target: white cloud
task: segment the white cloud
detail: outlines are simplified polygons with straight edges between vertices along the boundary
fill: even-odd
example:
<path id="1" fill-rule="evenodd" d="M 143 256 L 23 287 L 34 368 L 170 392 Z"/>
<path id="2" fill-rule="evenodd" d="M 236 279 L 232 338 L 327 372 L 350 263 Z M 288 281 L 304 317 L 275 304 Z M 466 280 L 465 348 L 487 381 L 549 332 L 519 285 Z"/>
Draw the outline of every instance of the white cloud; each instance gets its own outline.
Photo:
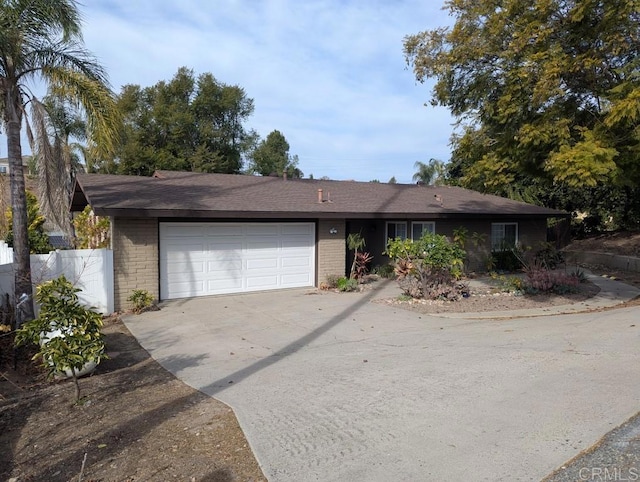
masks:
<path id="1" fill-rule="evenodd" d="M 241 86 L 255 102 L 255 112 L 247 124 L 265 137 L 273 128 L 282 131 L 291 145 L 291 154 L 299 154 L 301 170 L 316 177 L 327 175 L 334 179 L 387 180 L 393 175 L 401 182 L 411 182 L 415 161 L 434 157 L 444 160 L 449 158 L 448 140 L 452 122 L 446 111 L 423 106 L 430 96 L 430 86 L 416 84 L 411 72 L 406 69 L 402 52 L 403 36 L 450 23 L 438 4 L 416 0 L 317 0 L 313 1 L 283 0 L 254 1 L 246 0 L 209 1 L 205 0 L 91 0 L 82 7 L 85 21 L 84 35 L 86 44 L 106 68 L 116 92 L 125 84 L 151 85 L 171 78 L 182 65 L 192 68 L 196 74 L 210 72 L 220 81 Z"/>

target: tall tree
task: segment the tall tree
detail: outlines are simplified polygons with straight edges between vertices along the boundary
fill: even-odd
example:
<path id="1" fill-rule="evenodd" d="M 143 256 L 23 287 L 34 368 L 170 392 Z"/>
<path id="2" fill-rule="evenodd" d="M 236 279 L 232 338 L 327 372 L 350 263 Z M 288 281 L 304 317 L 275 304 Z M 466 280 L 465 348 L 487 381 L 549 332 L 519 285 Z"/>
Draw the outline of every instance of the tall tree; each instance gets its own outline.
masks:
<path id="1" fill-rule="evenodd" d="M 90 131 L 95 142 L 106 151 L 116 140 L 116 130 L 112 128 L 115 112 L 113 100 L 103 69 L 83 46 L 81 34 L 81 21 L 77 2 L 73 0 L 12 0 L 0 2 L 0 107 L 2 111 L 2 124 L 6 131 L 9 162 L 13 221 L 15 276 L 15 293 L 17 298 L 24 293 L 31 296 L 32 291 L 27 222 L 25 187 L 22 163 L 21 130 L 24 121 L 35 157 L 41 166 L 55 161 L 55 133 L 50 132 L 46 106 L 32 95 L 26 85 L 30 81 L 44 81 L 53 95 L 70 100 L 85 110 Z M 28 302 L 25 314 L 27 318 L 33 318 L 33 304 Z M 27 105 L 31 107 L 30 117 L 34 128 L 30 127 Z"/>
<path id="2" fill-rule="evenodd" d="M 436 159 L 430 159 L 429 163 L 425 163 L 418 161 L 413 165 L 417 170 L 412 179 L 417 182 L 427 185 L 439 185 L 444 182 L 445 170 L 445 166 L 443 162 Z"/>
<path id="3" fill-rule="evenodd" d="M 404 53 L 418 80 L 435 79 L 431 103 L 448 107 L 462 127 L 452 138 L 453 151 L 451 167 L 460 176 L 463 185 L 481 190 L 505 194 L 511 186 L 534 178 L 575 188 L 609 185 L 632 186 L 640 183 L 640 10 L 638 0 L 448 0 L 445 5 L 456 22 L 452 28 L 445 27 L 408 36 L 404 42 Z"/>
<path id="4" fill-rule="evenodd" d="M 268 134 L 267 138 L 259 143 L 250 155 L 250 171 L 263 176 L 276 175 L 282 177 L 285 172 L 289 178 L 300 178 L 304 176 L 301 170 L 297 167 L 298 159 L 297 155 L 291 156 L 289 153 L 290 146 L 283 134 L 279 130 L 275 130 Z"/>
<path id="5" fill-rule="evenodd" d="M 139 175 L 150 175 L 157 169 L 205 172 L 238 173 L 242 168 L 243 158 L 255 142 L 256 134 L 242 125 L 253 112 L 253 102 L 240 87 L 223 84 L 207 73 L 195 77 L 192 70 L 182 67 L 170 81 L 161 81 L 153 86 L 144 88 L 137 85 L 128 85 L 123 87 L 118 99 L 118 104 L 124 117 L 125 125 L 123 142 L 115 157 L 93 166 L 95 171 Z"/>

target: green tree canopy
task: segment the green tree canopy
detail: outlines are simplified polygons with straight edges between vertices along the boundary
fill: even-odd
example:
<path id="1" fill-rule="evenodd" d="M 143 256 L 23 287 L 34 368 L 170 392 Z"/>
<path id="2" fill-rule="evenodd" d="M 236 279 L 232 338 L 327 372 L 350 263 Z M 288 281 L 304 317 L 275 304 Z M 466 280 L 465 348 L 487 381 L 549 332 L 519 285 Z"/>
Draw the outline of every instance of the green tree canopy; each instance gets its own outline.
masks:
<path id="1" fill-rule="evenodd" d="M 464 186 L 505 195 L 510 187 L 536 179 L 573 188 L 594 187 L 605 184 L 629 187 L 640 184 L 640 3 L 636 0 L 448 0 L 445 5 L 456 22 L 451 28 L 444 27 L 405 37 L 404 52 L 418 80 L 435 79 L 431 103 L 448 107 L 459 122 L 460 129 L 452 138 L 453 148 L 450 171 Z"/>
<path id="2" fill-rule="evenodd" d="M 257 136 L 254 132 L 246 129 L 243 124 L 254 111 L 253 102 L 239 86 L 222 84 L 209 72 L 195 77 L 192 70 L 182 67 L 170 81 L 161 81 L 153 86 L 144 88 L 137 85 L 125 85 L 117 100 L 125 122 L 123 141 L 115 157 L 92 166 L 93 171 L 138 175 L 150 175 L 157 169 L 204 172 L 239 173 L 243 163 L 243 157 L 253 145 Z"/>
<path id="3" fill-rule="evenodd" d="M 298 167 L 298 159 L 297 155 L 291 156 L 289 153 L 290 146 L 285 137 L 280 131 L 275 130 L 268 134 L 267 138 L 261 141 L 250 155 L 250 165 L 249 169 L 252 173 L 259 174 L 263 176 L 276 175 L 282 177 L 285 172 L 289 178 L 302 178 L 303 174 Z"/>

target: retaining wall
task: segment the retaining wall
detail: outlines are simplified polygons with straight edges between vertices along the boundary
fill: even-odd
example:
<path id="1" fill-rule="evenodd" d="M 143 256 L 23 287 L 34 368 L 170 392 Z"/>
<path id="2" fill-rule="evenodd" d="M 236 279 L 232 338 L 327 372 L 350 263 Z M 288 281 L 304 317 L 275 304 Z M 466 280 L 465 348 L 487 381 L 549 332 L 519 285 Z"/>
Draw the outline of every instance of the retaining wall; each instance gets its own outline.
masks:
<path id="1" fill-rule="evenodd" d="M 640 272 L 640 258 L 636 257 L 618 255 L 609 253 L 582 251 L 565 251 L 568 262 L 573 262 L 597 265 L 603 265 L 613 269 L 625 271 Z"/>

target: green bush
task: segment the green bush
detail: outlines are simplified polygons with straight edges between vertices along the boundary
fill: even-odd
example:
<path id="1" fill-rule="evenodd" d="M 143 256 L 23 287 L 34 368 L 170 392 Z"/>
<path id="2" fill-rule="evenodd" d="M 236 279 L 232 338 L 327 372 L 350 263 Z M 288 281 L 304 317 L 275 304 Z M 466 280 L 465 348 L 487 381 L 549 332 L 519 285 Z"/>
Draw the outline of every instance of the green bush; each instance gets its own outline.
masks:
<path id="1" fill-rule="evenodd" d="M 383 278 L 391 279 L 395 277 L 394 268 L 391 264 L 386 264 L 384 265 L 380 265 L 376 266 L 372 269 L 372 273 L 377 275 Z"/>
<path id="2" fill-rule="evenodd" d="M 357 280 L 352 278 L 340 277 L 337 281 L 337 289 L 342 292 L 349 292 L 357 290 L 359 284 Z"/>
<path id="3" fill-rule="evenodd" d="M 40 306 L 39 318 L 28 321 L 16 332 L 16 345 L 31 343 L 39 347 L 34 359 L 41 357 L 44 365 L 50 376 L 70 370 L 76 386 L 76 399 L 80 400 L 80 390 L 77 374 L 90 362 L 99 363 L 101 359 L 106 358 L 104 340 L 101 331 L 103 324 L 101 315 L 80 304 L 77 294 L 80 290 L 76 288 L 62 274 L 59 278 L 48 281 L 38 286 L 35 297 Z M 46 336 L 55 332 L 57 336 Z"/>
<path id="4" fill-rule="evenodd" d="M 428 297 L 432 299 L 457 299 L 463 294 L 464 286 L 457 282 L 462 274 L 462 269 L 465 256 L 465 252 L 458 243 L 449 242 L 445 236 L 429 233 L 425 233 L 418 241 L 397 238 L 388 242 L 386 253 L 394 262 L 395 269 L 400 287 L 406 294 L 415 298 Z"/>
<path id="5" fill-rule="evenodd" d="M 512 248 L 510 249 L 504 249 L 492 251 L 491 255 L 492 257 L 492 265 L 495 270 L 507 272 L 513 272 L 520 271 L 523 267 L 521 256 L 516 248 Z"/>
<path id="6" fill-rule="evenodd" d="M 28 239 L 29 249 L 31 254 L 46 254 L 54 250 L 49 242 L 49 236 L 45 231 L 44 226 L 46 219 L 40 212 L 38 201 L 33 193 L 26 191 L 28 231 Z M 13 241 L 12 220 L 13 216 L 11 207 L 6 212 L 6 216 L 8 231 L 5 237 L 5 241 L 9 247 L 13 247 Z"/>
<path id="7" fill-rule="evenodd" d="M 137 289 L 132 291 L 132 295 L 127 300 L 132 303 L 132 311 L 137 314 L 139 314 L 153 307 L 154 303 L 154 297 L 146 290 Z"/>

